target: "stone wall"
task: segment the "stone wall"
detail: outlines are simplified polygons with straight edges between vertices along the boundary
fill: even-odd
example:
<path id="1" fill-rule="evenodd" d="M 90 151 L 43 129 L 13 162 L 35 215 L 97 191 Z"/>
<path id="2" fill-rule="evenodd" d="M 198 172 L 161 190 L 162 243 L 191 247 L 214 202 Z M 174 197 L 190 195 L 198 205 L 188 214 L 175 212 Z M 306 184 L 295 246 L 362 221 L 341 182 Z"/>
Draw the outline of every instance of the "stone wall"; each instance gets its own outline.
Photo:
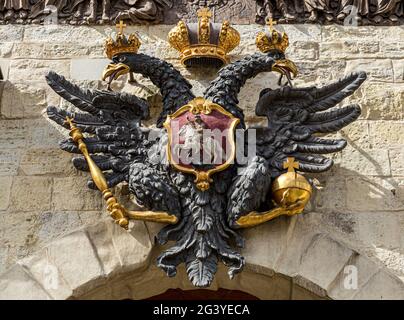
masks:
<path id="1" fill-rule="evenodd" d="M 318 228 L 343 245 L 351 248 L 391 274 L 404 279 L 404 38 L 404 27 L 369 27 L 349 28 L 338 26 L 284 25 L 291 42 L 287 55 L 300 67 L 300 75 L 295 82 L 296 86 L 317 85 L 328 83 L 354 70 L 365 70 L 368 74 L 368 80 L 349 101 L 361 104 L 363 112 L 360 119 L 337 134 L 348 140 L 349 144 L 343 152 L 333 155 L 336 164 L 330 172 L 316 175 L 323 188 L 316 191 L 307 214 L 298 217 L 299 221 L 313 222 L 309 228 Z M 20 26 L 0 26 L 0 66 L 5 80 L 0 82 L 0 272 L 6 271 L 18 260 L 40 251 L 43 247 L 81 227 L 93 224 L 107 215 L 98 192 L 86 188 L 87 174 L 78 172 L 71 166 L 69 154 L 58 149 L 58 142 L 63 135 L 43 117 L 42 110 L 49 104 L 57 105 L 63 102 L 45 83 L 44 74 L 47 70 L 54 70 L 75 81 L 91 88 L 105 88 L 104 84 L 98 80 L 106 63 L 103 53 L 103 41 L 110 30 L 106 27 L 94 27 Z M 167 60 L 177 67 L 189 78 L 197 93 L 201 93 L 216 73 L 212 70 L 193 74 L 179 66 L 176 51 L 169 48 L 165 38 L 171 26 L 130 27 L 128 31 L 138 31 L 142 42 L 141 51 Z M 239 103 L 244 109 L 249 123 L 266 123 L 262 118 L 254 117 L 254 107 L 261 89 L 276 85 L 277 77 L 272 74 L 263 74 L 251 80 L 242 90 Z M 139 78 L 140 85 L 132 85 L 118 81 L 114 87 L 146 96 L 152 104 L 155 115 L 160 105 L 160 98 L 154 86 Z M 233 60 L 255 51 L 254 36 L 262 27 L 255 25 L 234 26 L 241 32 L 242 44 L 234 51 Z M 246 257 L 251 247 L 266 248 L 264 255 L 272 254 L 263 244 L 265 232 L 275 232 L 268 222 L 268 226 L 247 230 Z M 158 225 L 138 223 L 139 232 L 150 233 L 151 242 Z M 327 250 L 315 247 L 315 259 L 326 259 Z"/>

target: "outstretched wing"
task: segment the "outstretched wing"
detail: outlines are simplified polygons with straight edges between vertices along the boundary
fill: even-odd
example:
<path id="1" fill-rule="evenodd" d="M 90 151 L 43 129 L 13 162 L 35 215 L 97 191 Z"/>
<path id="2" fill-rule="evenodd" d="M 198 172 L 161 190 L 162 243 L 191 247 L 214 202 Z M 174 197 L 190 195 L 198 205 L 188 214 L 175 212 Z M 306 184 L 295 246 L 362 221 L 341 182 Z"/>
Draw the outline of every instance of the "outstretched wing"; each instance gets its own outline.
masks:
<path id="1" fill-rule="evenodd" d="M 46 77 L 48 84 L 62 97 L 74 105 L 79 111 L 70 111 L 52 106 L 47 107 L 48 117 L 60 125 L 68 129 L 69 125 L 65 122 L 67 116 L 74 119 L 74 123 L 86 134 L 86 144 L 89 152 L 95 162 L 106 175 L 108 186 L 112 187 L 123 181 L 128 181 L 130 163 L 136 158 L 144 158 L 147 151 L 147 143 L 144 130 L 140 126 L 141 121 L 149 116 L 149 109 L 146 101 L 135 96 L 123 93 L 95 90 L 84 90 L 66 80 L 63 76 L 50 72 Z M 61 141 L 60 146 L 64 151 L 80 154 L 80 150 L 71 138 Z M 88 165 L 83 156 L 73 157 L 73 163 L 76 168 L 83 171 L 88 171 Z M 95 188 L 94 184 L 91 180 L 88 187 Z"/>
<path id="2" fill-rule="evenodd" d="M 366 74 L 363 72 L 350 75 L 330 85 L 319 88 L 314 87 L 304 88 L 295 88 L 285 87 L 275 90 L 264 89 L 256 106 L 256 113 L 260 116 L 266 116 L 268 120 L 268 128 L 257 129 L 257 153 L 268 161 L 270 166 L 278 170 L 278 175 L 283 169 L 283 163 L 287 157 L 294 157 L 300 162 L 299 170 L 305 172 L 322 172 L 331 168 L 333 161 L 321 155 L 342 150 L 346 145 L 346 141 L 342 139 L 325 139 L 315 136 L 319 133 L 331 133 L 339 130 L 354 121 L 359 117 L 361 110 L 358 105 L 351 105 L 330 110 L 345 98 L 352 94 L 363 82 L 366 78 Z"/>
<path id="3" fill-rule="evenodd" d="M 315 87 L 301 88 L 284 87 L 276 90 L 264 89 L 261 93 L 256 108 L 256 115 L 268 117 L 268 127 L 251 128 L 246 131 L 255 130 L 256 136 L 257 154 L 246 170 L 248 174 L 238 176 L 229 190 L 228 214 L 230 222 L 251 211 L 258 210 L 263 201 L 261 192 L 257 192 L 257 183 L 264 175 L 270 179 L 278 176 L 284 172 L 283 164 L 287 157 L 293 157 L 299 161 L 299 170 L 303 172 L 322 172 L 330 169 L 333 164 L 333 160 L 321 155 L 342 150 L 346 145 L 346 141 L 342 139 L 328 139 L 320 138 L 315 134 L 336 132 L 358 118 L 361 112 L 359 105 L 353 105 L 332 109 L 345 98 L 350 95 L 362 84 L 366 77 L 365 72 L 360 72 L 348 76 L 330 85 L 319 88 Z M 261 183 L 260 186 L 265 186 L 267 194 L 271 183 Z"/>

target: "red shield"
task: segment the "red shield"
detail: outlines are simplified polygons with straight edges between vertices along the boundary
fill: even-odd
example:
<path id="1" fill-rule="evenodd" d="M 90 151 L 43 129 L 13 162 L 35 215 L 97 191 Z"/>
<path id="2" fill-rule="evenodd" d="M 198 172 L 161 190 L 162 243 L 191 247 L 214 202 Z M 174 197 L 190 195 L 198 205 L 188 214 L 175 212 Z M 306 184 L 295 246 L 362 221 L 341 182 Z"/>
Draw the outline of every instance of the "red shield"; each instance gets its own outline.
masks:
<path id="1" fill-rule="evenodd" d="M 179 109 L 173 114 L 168 117 L 164 124 L 168 132 L 168 141 L 167 152 L 168 160 L 176 169 L 186 173 L 190 173 L 196 176 L 195 182 L 200 190 L 206 191 L 212 182 L 211 175 L 216 172 L 224 170 L 234 161 L 235 153 L 234 130 L 239 120 L 220 106 L 202 98 L 198 97 Z"/>

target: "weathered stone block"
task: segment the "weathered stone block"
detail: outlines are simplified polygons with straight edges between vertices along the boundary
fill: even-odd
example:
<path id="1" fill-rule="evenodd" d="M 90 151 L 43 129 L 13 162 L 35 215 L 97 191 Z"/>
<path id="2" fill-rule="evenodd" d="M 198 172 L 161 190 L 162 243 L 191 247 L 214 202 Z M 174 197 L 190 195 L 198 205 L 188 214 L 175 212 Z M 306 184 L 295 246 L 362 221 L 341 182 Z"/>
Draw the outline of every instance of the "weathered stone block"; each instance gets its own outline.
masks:
<path id="1" fill-rule="evenodd" d="M 317 235 L 312 240 L 308 247 L 304 252 L 301 258 L 301 264 L 299 270 L 299 275 L 304 278 L 325 289 L 328 288 L 346 264 L 353 253 L 353 251 L 345 247 L 336 241 L 325 235 Z"/>
<path id="2" fill-rule="evenodd" d="M 0 247 L 0 275 L 7 271 L 7 261 L 9 253 L 9 249 L 6 246 L 2 245 L 4 246 Z M 6 213 L 0 211 L 0 215 L 4 215 Z"/>
<path id="3" fill-rule="evenodd" d="M 375 250 L 375 257 L 384 264 L 386 268 L 384 268 L 385 271 L 390 272 L 396 276 L 398 276 L 402 282 L 404 280 L 402 276 L 402 271 L 404 267 L 404 255 L 399 251 L 402 250 L 397 247 L 393 249 L 391 248 L 387 249 L 382 247 L 376 247 Z M 390 230 L 387 232 L 391 232 Z"/>
<path id="4" fill-rule="evenodd" d="M 0 210 L 7 210 L 7 209 L 9 205 L 12 181 L 12 177 L 8 176 L 0 176 Z"/>
<path id="5" fill-rule="evenodd" d="M 0 67 L 2 75 L 2 81 L 7 80 L 9 78 L 10 60 L 6 59 L 0 59 Z"/>
<path id="6" fill-rule="evenodd" d="M 12 52 L 13 46 L 15 44 L 11 43 L 3 42 L 1 43 L 0 44 L 0 58 L 6 58 L 10 56 Z"/>
<path id="7" fill-rule="evenodd" d="M 327 25 L 322 27 L 322 36 L 321 40 L 325 42 L 332 41 L 354 40 L 359 40 L 363 41 L 365 40 L 374 41 L 374 39 L 384 39 L 388 38 L 392 41 L 402 41 L 403 30 L 400 26 L 385 27 L 373 26 L 352 26 L 352 27 L 334 24 L 332 25 Z"/>
<path id="8" fill-rule="evenodd" d="M 88 44 L 78 45 L 80 44 L 74 43 L 48 43 L 44 44 L 43 55 L 43 59 L 53 59 L 57 58 L 61 59 L 72 58 L 83 57 L 87 57 L 90 49 Z"/>
<path id="9" fill-rule="evenodd" d="M 90 45 L 87 45 L 88 50 L 88 54 L 87 57 L 94 58 L 105 58 L 106 56 L 105 52 L 105 48 L 104 44 L 93 45 L 89 44 Z"/>
<path id="10" fill-rule="evenodd" d="M 46 91 L 32 83 L 18 83 L 6 82 L 1 100 L 1 114 L 7 118 L 28 118 L 41 116 L 41 111 L 47 106 L 46 95 Z"/>
<path id="11" fill-rule="evenodd" d="M 404 176 L 404 146 L 400 146 L 402 147 L 398 147 L 390 149 L 389 152 L 391 168 L 392 175 L 395 176 Z"/>
<path id="12" fill-rule="evenodd" d="M 11 199 L 10 210 L 15 211 L 31 211 L 48 210 L 50 209 L 51 191 L 51 179 L 46 177 L 30 177 L 18 176 L 14 178 L 11 194 Z"/>
<path id="13" fill-rule="evenodd" d="M 352 299 L 363 300 L 363 299 L 370 300 L 404 300 L 404 284 L 400 280 L 396 278 L 386 272 L 380 271 L 369 280 L 362 288 Z"/>
<path id="14" fill-rule="evenodd" d="M 403 244 L 402 227 L 400 221 L 404 216 L 404 212 L 371 212 L 371 220 L 369 212 L 355 212 L 352 216 L 354 220 L 354 236 L 358 239 L 362 239 L 363 243 L 370 244 L 374 249 L 374 256 L 379 260 L 389 266 L 388 259 L 392 259 L 393 261 L 394 254 L 387 255 L 383 258 L 384 253 L 383 250 L 388 251 L 396 250 L 397 248 L 401 248 Z"/>
<path id="15" fill-rule="evenodd" d="M 398 83 L 403 83 L 404 81 L 404 60 L 402 59 L 398 60 L 392 60 L 393 65 L 394 77 L 394 81 Z M 404 53 L 404 50 L 403 51 Z"/>
<path id="16" fill-rule="evenodd" d="M 340 177 L 331 175 L 324 175 L 326 176 L 317 177 L 321 184 L 322 190 L 317 190 L 314 194 L 313 200 L 315 204 L 316 211 L 325 212 L 332 212 L 336 211 L 341 212 L 346 208 L 346 190 L 345 179 L 341 179 Z"/>
<path id="17" fill-rule="evenodd" d="M 111 276 L 119 271 L 121 267 L 121 262 L 118 254 L 113 244 L 111 231 L 113 223 L 112 221 L 106 221 L 104 220 L 94 225 L 90 226 L 86 229 L 87 234 L 93 246 L 102 265 L 104 272 L 106 276 Z"/>
<path id="18" fill-rule="evenodd" d="M 0 270 L 6 270 L 12 266 L 17 260 L 27 256 L 37 249 L 36 244 L 37 237 L 36 234 L 36 218 L 37 212 L 27 211 L 29 212 L 13 212 L 9 209 L 8 211 L 0 211 L 0 241 L 2 245 L 0 247 L 0 253 L 2 257 L 0 261 Z"/>
<path id="19" fill-rule="evenodd" d="M 388 176 L 391 174 L 390 163 L 389 159 L 388 150 L 384 149 L 368 149 L 356 148 L 349 146 L 342 151 L 342 159 L 340 164 L 341 168 L 341 173 L 345 175 L 354 175 L 377 176 Z"/>
<path id="20" fill-rule="evenodd" d="M 392 61 L 389 59 L 360 59 L 356 60 L 348 60 L 347 65 L 345 71 L 345 75 L 353 72 L 362 71 L 366 71 L 369 80 L 389 81 L 392 82 L 394 81 L 394 75 Z"/>
<path id="21" fill-rule="evenodd" d="M 360 40 L 347 40 L 343 41 L 329 42 L 324 42 L 320 43 L 320 57 L 323 59 L 336 59 L 369 58 L 373 58 L 378 56 L 379 49 L 379 45 L 376 41 Z"/>
<path id="22" fill-rule="evenodd" d="M 371 146 L 371 141 L 369 127 L 369 121 L 364 121 L 358 120 L 340 130 L 338 134 L 343 138 L 347 140 L 349 144 L 360 146 L 362 148 L 366 148 Z"/>
<path id="23" fill-rule="evenodd" d="M 388 42 L 390 41 L 384 41 L 380 42 L 380 57 L 389 58 L 403 58 L 404 56 L 404 42 L 402 41 L 404 34 L 401 30 L 402 37 L 401 41 L 394 41 Z"/>
<path id="24" fill-rule="evenodd" d="M 20 80 L 26 81 L 27 80 L 43 80 L 45 75 L 52 70 L 68 78 L 69 78 L 70 74 L 70 61 L 52 60 L 45 60 L 23 59 L 19 59 L 17 60 L 11 60 L 10 65 L 10 70 L 9 79 L 13 81 Z"/>
<path id="25" fill-rule="evenodd" d="M 328 292 L 329 297 L 333 299 L 343 300 L 352 299 L 352 297 L 360 291 L 360 290 L 376 272 L 378 272 L 379 268 L 377 265 L 361 255 L 355 254 L 338 276 L 332 285 L 332 288 Z"/>
<path id="26" fill-rule="evenodd" d="M 275 220 L 260 226 L 242 231 L 246 241 L 245 248 L 242 253 L 249 265 L 259 266 L 261 268 L 265 268 L 267 273 L 269 274 L 274 272 L 276 263 L 282 252 L 285 248 L 287 240 L 287 233 L 291 220 L 285 217 L 280 217 Z"/>
<path id="27" fill-rule="evenodd" d="M 66 173 L 65 174 L 76 172 L 71 162 L 71 155 L 59 149 L 51 148 L 53 149 L 46 149 L 40 148 L 38 149 L 28 149 L 24 151 L 21 158 L 20 167 L 21 171 L 26 175 L 35 175 L 56 174 Z"/>
<path id="28" fill-rule="evenodd" d="M 52 299 L 31 276 L 20 265 L 16 265 L 0 277 L 0 300 L 47 300 Z"/>
<path id="29" fill-rule="evenodd" d="M 276 262 L 275 269 L 277 272 L 293 278 L 299 274 L 299 269 L 301 258 L 305 251 L 308 247 L 314 237 L 320 233 L 318 227 L 316 227 L 316 223 L 312 223 L 313 219 L 312 214 L 304 214 L 287 218 L 290 222 L 290 229 L 288 230 L 287 241 L 287 245 Z"/>
<path id="30" fill-rule="evenodd" d="M 111 62 L 107 59 L 75 59 L 71 61 L 71 78 L 78 80 L 99 80 L 105 67 Z"/>
<path id="31" fill-rule="evenodd" d="M 107 216 L 108 218 L 108 213 L 101 210 L 97 210 L 99 211 L 82 211 L 78 212 L 79 217 L 82 224 L 83 225 L 90 225 L 94 224 L 94 221 L 99 221 L 105 219 Z"/>
<path id="32" fill-rule="evenodd" d="M 255 51 L 258 50 L 255 43 L 255 35 L 260 31 L 262 31 L 255 25 L 246 25 L 244 26 L 233 26 L 240 34 L 240 45 L 234 49 L 231 53 L 232 57 L 231 61 L 235 61 L 239 58 L 234 57 L 243 56 Z"/>
<path id="33" fill-rule="evenodd" d="M 292 43 L 291 46 L 290 50 L 288 50 L 288 56 L 292 61 L 299 60 L 305 61 L 310 60 L 317 60 L 319 57 L 319 44 L 315 42 L 314 42 L 297 41 Z"/>
<path id="34" fill-rule="evenodd" d="M 361 89 L 361 99 L 355 99 L 362 109 L 362 117 L 366 119 L 375 120 L 399 120 L 403 119 L 404 109 L 403 100 L 404 102 L 404 85 L 397 85 L 391 84 L 387 85 L 382 83 L 365 83 Z"/>
<path id="35" fill-rule="evenodd" d="M 139 221 L 135 221 L 131 227 L 130 232 L 127 232 L 116 224 L 112 224 L 111 229 L 114 246 L 120 258 L 123 270 L 130 271 L 138 269 L 146 266 L 149 260 L 149 256 L 152 250 L 152 246 L 149 234 L 144 222 Z"/>
<path id="36" fill-rule="evenodd" d="M 404 192 L 400 189 L 404 188 L 398 184 L 398 180 L 393 178 L 386 178 L 386 179 L 375 177 L 366 177 L 361 176 L 357 177 L 349 177 L 346 179 L 347 191 L 347 205 L 350 210 L 363 211 L 377 211 L 400 210 L 404 210 Z"/>
<path id="37" fill-rule="evenodd" d="M 148 231 L 143 222 L 136 222 L 129 232 L 124 230 L 108 219 L 108 220 L 88 228 L 87 232 L 93 244 L 99 258 L 103 265 L 103 269 L 106 275 L 111 275 L 115 273 L 131 271 L 144 267 L 148 262 L 149 255 L 151 251 L 152 247 L 150 240 Z"/>
<path id="38" fill-rule="evenodd" d="M 105 41 L 107 34 L 103 32 L 103 28 L 90 27 L 80 26 L 58 25 L 48 25 L 44 26 L 36 25 L 25 26 L 24 38 L 24 42 L 57 43 L 69 43 L 73 46 L 78 43 L 85 44 L 92 43 L 101 42 Z"/>
<path id="39" fill-rule="evenodd" d="M 54 263 L 60 272 L 62 277 L 73 291 L 73 295 L 82 293 L 82 291 L 90 290 L 99 284 L 104 275 L 102 268 L 90 241 L 86 234 L 82 231 L 76 231 L 54 242 L 47 248 L 50 258 Z"/>
<path id="40" fill-rule="evenodd" d="M 0 28 L 0 38 L 2 42 L 19 42 L 23 40 L 24 27 L 20 25 L 8 24 L 10 25 L 1 25 Z"/>
<path id="41" fill-rule="evenodd" d="M 30 43 L 20 43 L 15 43 L 12 54 L 13 58 L 37 59 L 43 58 L 43 52 L 44 44 L 42 43 L 34 43 L 36 42 Z"/>
<path id="42" fill-rule="evenodd" d="M 279 30 L 287 33 L 291 42 L 292 43 L 296 41 L 311 41 L 320 42 L 322 35 L 322 27 L 318 25 L 302 24 L 285 24 L 280 26 L 279 25 Z M 256 26 L 252 25 L 255 29 L 256 31 Z M 251 38 L 251 33 L 250 36 Z"/>
<path id="43" fill-rule="evenodd" d="M 89 189 L 87 186 L 88 177 L 77 177 L 54 178 L 54 183 L 52 200 L 55 210 L 71 211 L 78 210 L 95 210 L 103 208 L 102 196 L 99 191 Z"/>
<path id="44" fill-rule="evenodd" d="M 70 212 L 62 211 L 64 212 L 52 211 L 46 211 L 38 214 L 35 221 L 37 229 L 36 231 L 37 239 L 37 245 L 42 246 L 52 241 L 61 236 L 69 233 L 73 230 L 83 227 L 84 223 L 80 218 L 80 215 L 76 212 Z M 91 221 L 94 223 L 95 220 Z"/>
<path id="45" fill-rule="evenodd" d="M 177 51 L 169 45 L 167 36 L 173 25 L 156 25 L 149 27 L 149 32 L 146 34 L 142 34 L 142 48 L 146 54 L 158 57 L 165 60 L 170 59 L 179 59 L 179 52 Z"/>
<path id="46" fill-rule="evenodd" d="M 59 148 L 59 142 L 65 138 L 68 138 L 68 131 L 62 128 L 58 127 L 54 123 L 47 120 L 45 116 L 40 118 L 32 120 L 28 119 L 24 120 L 24 125 L 26 129 L 26 146 L 33 149 L 37 148 L 48 149 L 54 149 Z"/>
<path id="47" fill-rule="evenodd" d="M 296 284 L 293 284 L 292 287 L 291 291 L 291 295 L 290 299 L 293 300 L 324 300 L 325 298 L 319 296 L 304 288 L 303 288 Z"/>
<path id="48" fill-rule="evenodd" d="M 10 149 L 0 149 L 0 176 L 4 176 L 17 175 L 20 160 L 21 154 L 20 150 Z"/>
<path id="49" fill-rule="evenodd" d="M 335 81 L 343 76 L 343 71 L 345 68 L 347 62 L 341 59 L 324 59 L 326 60 L 310 61 L 303 61 L 299 62 L 298 66 L 299 70 L 299 75 L 294 82 L 296 86 L 304 87 L 313 85 L 320 86 L 329 84 Z M 319 70 L 323 70 L 320 73 Z"/>
<path id="50" fill-rule="evenodd" d="M 48 249 L 46 248 L 37 253 L 22 260 L 18 263 L 29 271 L 32 276 L 46 291 L 52 298 L 60 300 L 61 299 L 67 299 L 72 295 L 72 291 L 61 274 L 58 268 L 52 260 L 49 255 Z"/>
<path id="51" fill-rule="evenodd" d="M 315 212 L 320 212 L 319 217 L 321 222 L 321 226 L 325 227 L 329 227 L 333 229 L 336 233 L 341 234 L 345 236 L 352 235 L 354 234 L 355 230 L 356 223 L 355 216 L 358 212 L 352 213 L 347 211 L 346 209 L 342 210 L 321 210 L 321 212 L 319 208 L 316 208 Z"/>
<path id="52" fill-rule="evenodd" d="M 23 120 L 0 120 L 0 133 L 1 131 L 0 140 L 0 145 L 2 149 L 6 149 L 23 148 L 26 146 L 25 135 L 26 131 L 26 127 Z"/>
<path id="53" fill-rule="evenodd" d="M 402 147 L 404 144 L 404 121 L 378 121 L 370 123 L 369 129 L 372 145 L 375 148 Z"/>

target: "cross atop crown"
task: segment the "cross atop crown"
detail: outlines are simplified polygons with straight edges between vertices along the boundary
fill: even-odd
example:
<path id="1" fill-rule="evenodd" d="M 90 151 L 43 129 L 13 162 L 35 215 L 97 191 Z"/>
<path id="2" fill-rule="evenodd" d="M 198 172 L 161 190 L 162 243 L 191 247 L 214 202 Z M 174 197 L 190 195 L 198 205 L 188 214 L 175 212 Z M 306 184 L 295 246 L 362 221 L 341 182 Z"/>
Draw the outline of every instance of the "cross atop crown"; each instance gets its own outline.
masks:
<path id="1" fill-rule="evenodd" d="M 136 54 L 141 44 L 136 34 L 128 34 L 127 37 L 124 33 L 124 29 L 128 26 L 121 20 L 116 26 L 118 32 L 115 39 L 110 36 L 106 39 L 105 46 L 105 51 L 108 58 L 111 59 L 116 55 L 120 53 L 131 53 Z"/>
<path id="2" fill-rule="evenodd" d="M 212 17 L 212 13 L 209 9 L 205 7 L 206 8 L 200 8 L 202 9 L 198 10 L 198 14 L 197 12 L 199 18 L 206 18 L 210 19 Z"/>
<path id="3" fill-rule="evenodd" d="M 299 169 L 299 162 L 295 161 L 295 158 L 293 157 L 288 157 L 286 162 L 285 160 L 284 164 L 283 162 L 283 167 L 284 169 L 288 169 L 288 172 L 295 172 L 295 169 Z"/>
<path id="4" fill-rule="evenodd" d="M 267 18 L 266 20 L 266 24 L 267 24 L 271 32 L 274 28 L 272 27 L 278 23 L 274 20 L 272 19 L 274 18 Z"/>
<path id="5" fill-rule="evenodd" d="M 119 29 L 119 34 L 123 34 L 124 33 L 124 29 L 128 26 L 121 20 L 120 20 L 119 24 L 116 24 L 116 28 Z"/>

